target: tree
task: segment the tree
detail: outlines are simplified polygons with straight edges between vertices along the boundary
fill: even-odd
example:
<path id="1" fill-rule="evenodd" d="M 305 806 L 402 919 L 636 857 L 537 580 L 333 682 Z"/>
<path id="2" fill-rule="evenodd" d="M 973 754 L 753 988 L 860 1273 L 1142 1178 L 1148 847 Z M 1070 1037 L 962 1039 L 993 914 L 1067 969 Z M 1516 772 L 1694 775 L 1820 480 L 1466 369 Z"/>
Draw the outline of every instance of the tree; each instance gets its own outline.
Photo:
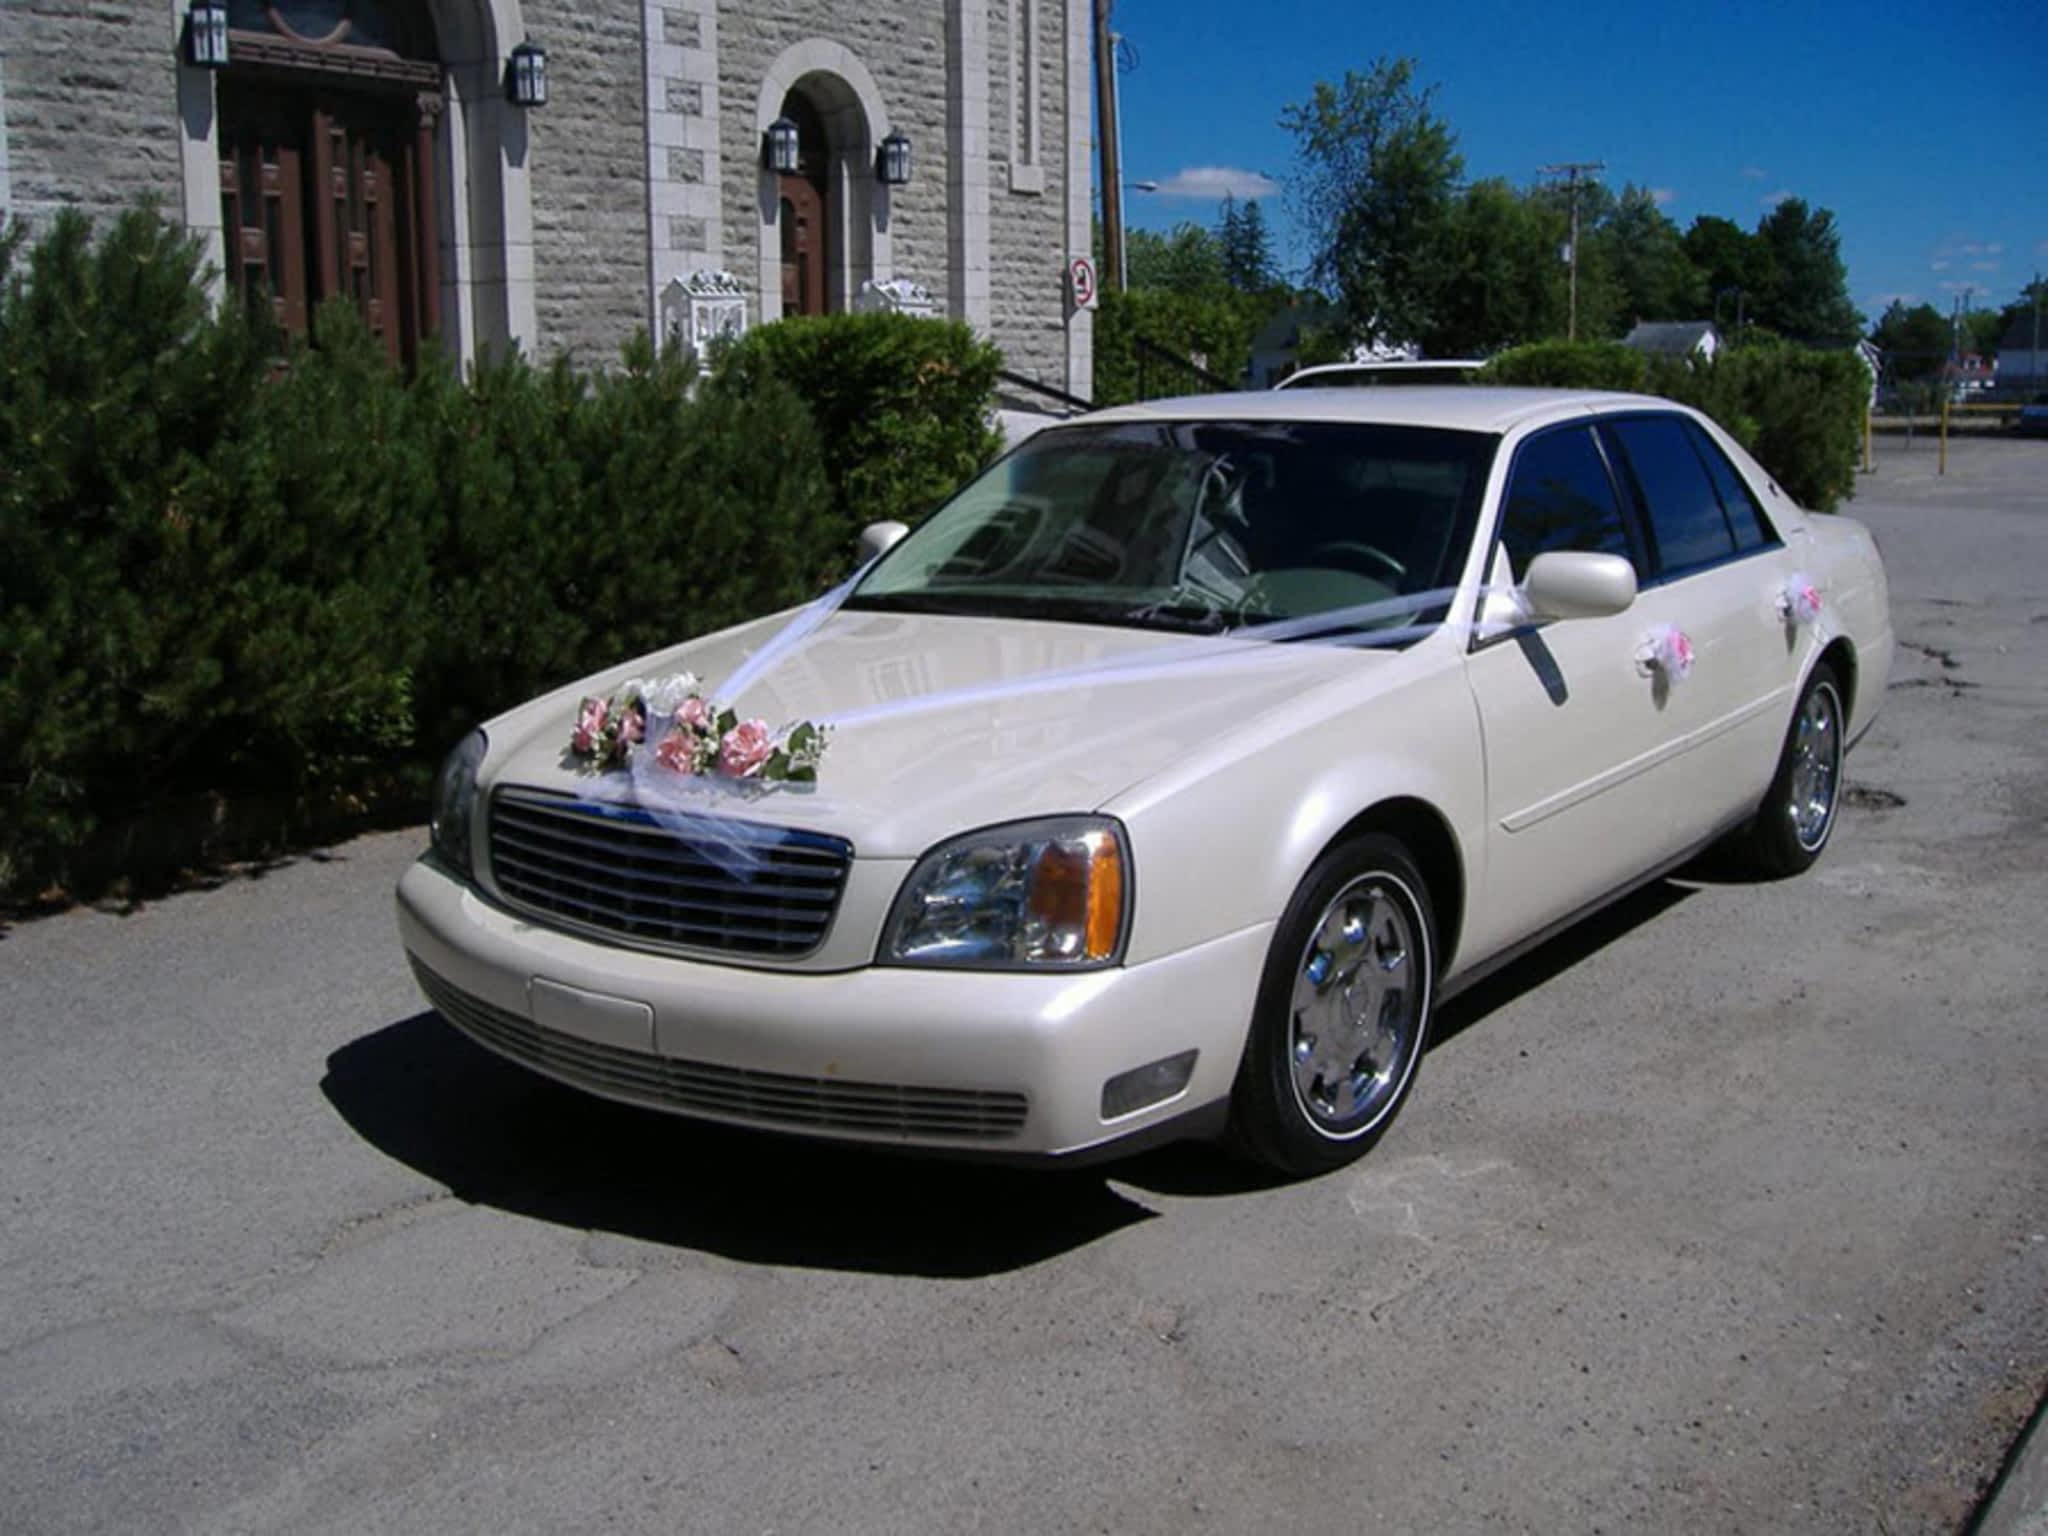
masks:
<path id="1" fill-rule="evenodd" d="M 1706 284 L 1672 221 L 1660 210 L 1651 191 L 1632 184 L 1624 188 L 1609 218 L 1594 232 L 1591 243 L 1601 249 L 1618 290 L 1620 324 L 1624 330 L 1637 321 L 1693 320 L 1703 315 Z"/>
<path id="2" fill-rule="evenodd" d="M 1312 277 L 1334 291 L 1363 339 L 1399 342 L 1415 340 L 1431 328 L 1443 285 L 1443 243 L 1453 216 L 1454 188 L 1464 167 L 1451 128 L 1431 110 L 1433 89 L 1416 86 L 1414 60 L 1377 60 L 1365 75 L 1348 70 L 1340 83 L 1317 82 L 1308 101 L 1285 108 L 1279 124 L 1295 138 L 1303 219 L 1313 238 Z"/>
<path id="3" fill-rule="evenodd" d="M 1901 301 L 1893 300 L 1871 333 L 1870 340 L 1885 353 L 1886 367 L 1894 382 L 1905 383 L 1934 376 L 1951 354 L 1952 334 L 1949 321 L 1928 303 L 1909 308 Z"/>
<path id="4" fill-rule="evenodd" d="M 2032 323 L 2038 313 L 2040 320 L 2039 334 L 2044 345 L 2048 345 L 2048 281 L 2037 279 L 2022 287 L 2018 299 L 1999 310 L 1994 342 L 2000 342 L 2016 322 L 2024 317 L 2030 324 L 2022 330 L 2022 342 L 2025 349 L 2032 350 L 2035 333 Z M 1996 344 L 1986 355 L 1995 355 Z"/>
<path id="5" fill-rule="evenodd" d="M 1191 222 L 1181 222 L 1165 234 L 1139 229 L 1127 230 L 1125 254 L 1130 288 L 1201 294 L 1227 287 L 1222 244 L 1215 234 Z"/>
<path id="6" fill-rule="evenodd" d="M 1563 216 L 1543 200 L 1518 194 L 1506 181 L 1495 179 L 1474 183 L 1455 203 L 1446 242 L 1445 276 L 1429 324 L 1419 338 L 1427 354 L 1448 357 L 1481 355 L 1563 333 L 1566 315 L 1566 274 L 1557 252 L 1567 233 Z"/>
<path id="7" fill-rule="evenodd" d="M 1718 321 L 1733 330 L 1763 302 L 1774 281 L 1771 254 L 1760 239 L 1729 219 L 1708 215 L 1697 216 L 1683 238 L 1684 250 L 1703 283 L 1702 302 Z"/>
<path id="8" fill-rule="evenodd" d="M 1769 253 L 1774 273 L 1764 302 L 1755 307 L 1760 320 L 1786 338 L 1812 346 L 1843 346 L 1857 340 L 1862 323 L 1848 296 L 1846 268 L 1840 255 L 1840 238 L 1830 209 L 1811 209 L 1802 198 L 1784 198 L 1758 222 L 1757 236 Z"/>
<path id="9" fill-rule="evenodd" d="M 1225 195 L 1219 215 L 1218 237 L 1224 279 L 1234 288 L 1244 293 L 1261 293 L 1275 286 L 1270 240 L 1263 214 L 1256 199 L 1246 201 L 1240 209 L 1233 197 Z"/>

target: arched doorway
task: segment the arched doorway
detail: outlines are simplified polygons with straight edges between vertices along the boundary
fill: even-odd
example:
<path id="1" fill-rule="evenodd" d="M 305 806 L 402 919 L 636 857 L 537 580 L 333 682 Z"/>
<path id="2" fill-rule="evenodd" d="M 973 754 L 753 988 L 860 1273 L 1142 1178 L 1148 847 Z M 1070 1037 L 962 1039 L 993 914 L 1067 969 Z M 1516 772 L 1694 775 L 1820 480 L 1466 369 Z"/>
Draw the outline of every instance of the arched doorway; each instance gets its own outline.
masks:
<path id="1" fill-rule="evenodd" d="M 778 221 L 781 249 L 781 283 L 782 315 L 822 315 L 832 308 L 826 274 L 829 144 L 821 115 L 805 93 L 794 89 L 783 100 L 780 113 L 798 127 L 799 161 L 797 172 L 777 175 Z"/>
<path id="2" fill-rule="evenodd" d="M 442 73 L 432 24 L 418 0 L 229 0 L 232 64 L 218 88 L 222 220 L 228 285 L 246 304 L 268 304 L 283 327 L 302 333 L 320 302 L 339 298 L 351 302 L 394 361 L 411 363 L 440 326 L 439 242 L 434 171 Z"/>

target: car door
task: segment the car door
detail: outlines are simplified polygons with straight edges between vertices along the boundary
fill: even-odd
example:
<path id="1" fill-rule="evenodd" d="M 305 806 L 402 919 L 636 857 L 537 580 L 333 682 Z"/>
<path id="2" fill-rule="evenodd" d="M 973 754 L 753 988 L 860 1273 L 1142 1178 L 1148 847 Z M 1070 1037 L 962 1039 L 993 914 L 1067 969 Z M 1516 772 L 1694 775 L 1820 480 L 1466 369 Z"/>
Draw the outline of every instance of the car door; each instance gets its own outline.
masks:
<path id="1" fill-rule="evenodd" d="M 1662 688 L 1637 657 L 1650 622 L 1639 606 L 1613 617 L 1552 621 L 1475 635 L 1465 666 L 1481 724 L 1486 770 L 1487 832 L 1484 900 L 1473 903 L 1466 954 L 1475 961 L 1563 918 L 1655 863 L 1674 844 L 1669 796 L 1660 767 L 1683 726 L 1672 715 L 1679 690 Z M 1649 551 L 1593 423 L 1582 421 L 1530 435 L 1517 446 L 1504 483 L 1491 568 L 1495 582 L 1520 582 L 1535 554 L 1550 550 L 1587 550 L 1625 555 L 1647 581 Z"/>
<path id="2" fill-rule="evenodd" d="M 1689 845 L 1710 837 L 1755 808 L 1773 773 L 1797 668 L 1777 601 L 1786 579 L 1762 514 L 1719 449 L 1696 423 L 1676 412 L 1631 414 L 1604 419 L 1598 430 L 1626 493 L 1634 500 L 1647 541 L 1650 575 L 1637 600 L 1643 630 L 1670 625 L 1686 633 L 1695 659 L 1688 677 L 1672 683 L 1666 717 L 1674 729 L 1666 785 L 1671 830 L 1678 843 Z"/>

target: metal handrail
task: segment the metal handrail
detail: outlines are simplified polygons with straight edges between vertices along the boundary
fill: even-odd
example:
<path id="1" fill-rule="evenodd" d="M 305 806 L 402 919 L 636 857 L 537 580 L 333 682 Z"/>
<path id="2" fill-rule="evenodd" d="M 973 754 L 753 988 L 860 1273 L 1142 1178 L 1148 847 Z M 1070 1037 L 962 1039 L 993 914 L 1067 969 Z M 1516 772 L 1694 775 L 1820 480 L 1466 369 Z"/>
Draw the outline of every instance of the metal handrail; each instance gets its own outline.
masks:
<path id="1" fill-rule="evenodd" d="M 996 376 L 1002 381 L 1037 393 L 1081 411 L 1091 411 L 1095 409 L 1094 402 L 1064 390 L 1007 369 L 999 369 Z"/>

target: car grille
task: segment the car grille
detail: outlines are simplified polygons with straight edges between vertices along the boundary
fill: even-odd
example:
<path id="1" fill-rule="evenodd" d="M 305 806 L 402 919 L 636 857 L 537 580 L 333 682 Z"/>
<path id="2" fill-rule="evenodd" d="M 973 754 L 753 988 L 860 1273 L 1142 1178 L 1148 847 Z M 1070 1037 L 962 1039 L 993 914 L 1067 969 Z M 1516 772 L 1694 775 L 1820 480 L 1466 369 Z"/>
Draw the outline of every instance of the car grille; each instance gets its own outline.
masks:
<path id="1" fill-rule="evenodd" d="M 482 1044 L 528 1067 L 582 1088 L 654 1107 L 782 1129 L 843 1131 L 902 1137 L 995 1140 L 1015 1135 L 1026 1121 L 1027 1098 L 1018 1092 L 863 1083 L 771 1073 L 687 1061 L 608 1046 L 542 1028 L 530 1020 L 465 993 L 415 960 L 414 969 L 424 994 L 443 1017 Z"/>
<path id="2" fill-rule="evenodd" d="M 705 834 L 666 825 L 638 808 L 595 804 L 541 791 L 507 788 L 493 794 L 488 824 L 492 877 L 509 902 L 628 940 L 755 956 L 795 957 L 816 949 L 827 936 L 853 855 L 851 845 L 840 839 L 720 817 L 705 819 Z"/>

